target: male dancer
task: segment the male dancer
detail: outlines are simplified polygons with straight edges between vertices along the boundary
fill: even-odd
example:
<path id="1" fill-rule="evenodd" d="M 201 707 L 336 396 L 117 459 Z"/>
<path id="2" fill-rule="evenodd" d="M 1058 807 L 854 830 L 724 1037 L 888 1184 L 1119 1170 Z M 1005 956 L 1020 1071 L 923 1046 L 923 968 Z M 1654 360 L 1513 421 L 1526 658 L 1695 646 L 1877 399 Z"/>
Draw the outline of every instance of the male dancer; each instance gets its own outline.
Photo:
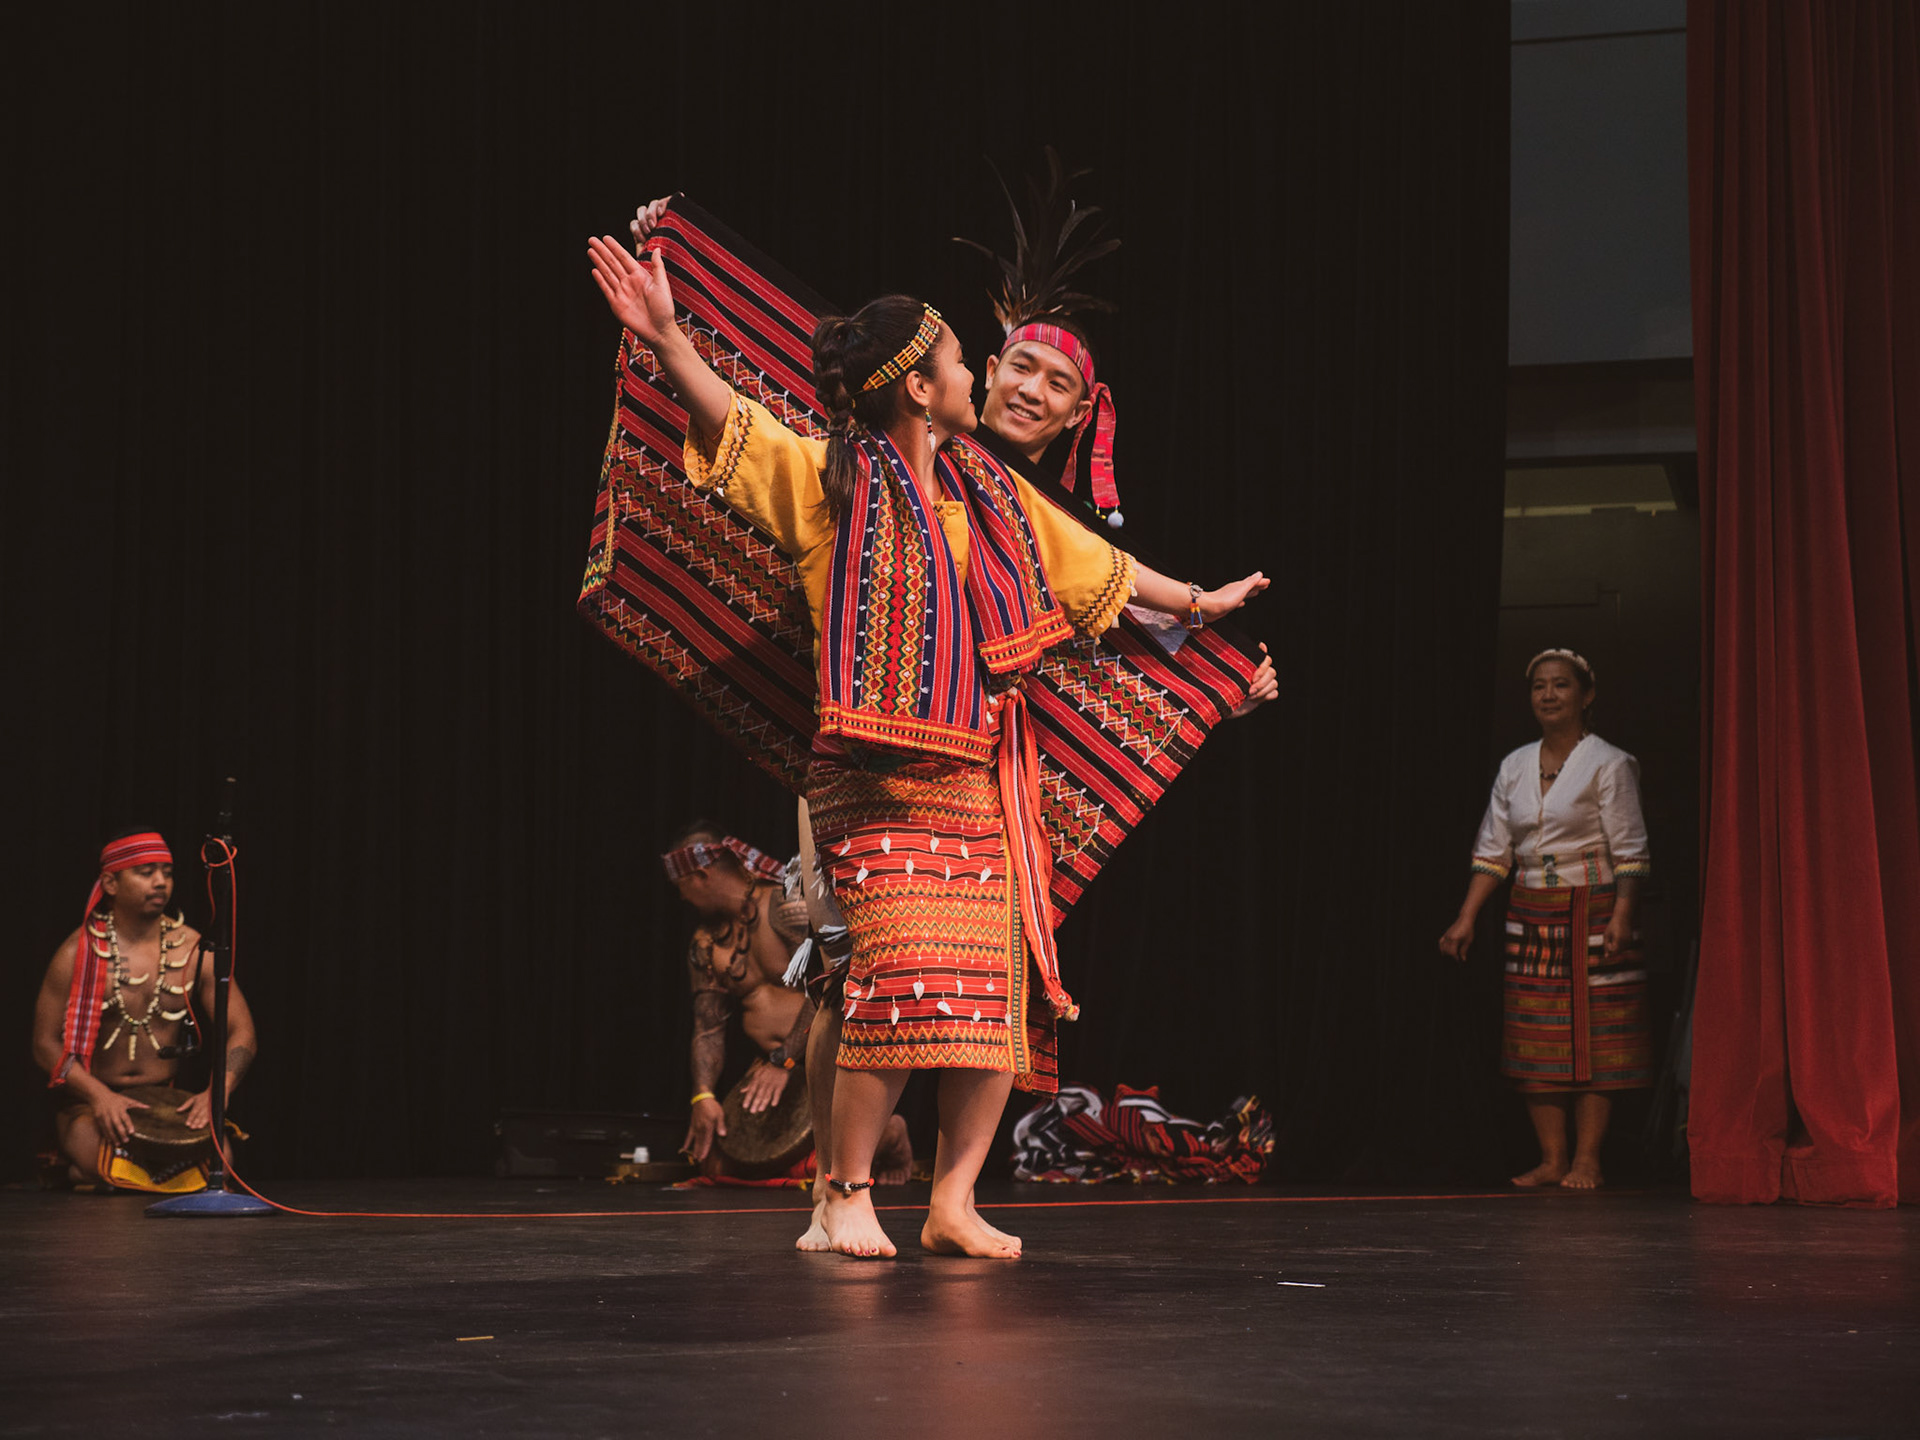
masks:
<path id="1" fill-rule="evenodd" d="M 175 886 L 171 853 L 157 832 L 128 832 L 107 843 L 81 926 L 60 945 L 48 966 L 36 1004 L 33 1037 L 34 1059 L 71 1098 L 55 1116 L 60 1148 L 82 1180 L 111 1183 L 105 1172 L 114 1148 L 133 1138 L 136 1112 L 149 1107 L 123 1093 L 134 1086 L 171 1085 L 182 1077 L 191 1005 L 210 1016 L 214 1001 L 213 967 L 201 964 L 199 932 L 166 912 Z M 220 1070 L 229 1100 L 255 1057 L 257 1042 L 251 1011 L 236 982 L 229 990 L 227 1052 Z M 211 1123 L 211 1088 L 196 1093 L 180 1115 L 194 1129 Z"/>

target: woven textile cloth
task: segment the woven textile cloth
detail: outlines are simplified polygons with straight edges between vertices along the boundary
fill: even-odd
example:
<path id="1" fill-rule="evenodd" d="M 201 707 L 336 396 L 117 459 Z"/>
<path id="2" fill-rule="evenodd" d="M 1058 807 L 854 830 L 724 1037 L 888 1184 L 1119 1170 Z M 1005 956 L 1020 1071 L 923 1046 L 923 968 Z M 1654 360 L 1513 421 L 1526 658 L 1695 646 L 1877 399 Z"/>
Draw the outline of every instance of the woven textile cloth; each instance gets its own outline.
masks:
<path id="1" fill-rule="evenodd" d="M 993 768 L 935 759 L 900 764 L 886 771 L 850 768 L 822 758 L 813 765 L 808 801 L 816 845 L 853 939 L 839 1064 L 856 1069 L 974 1068 L 1011 1071 L 1018 1088 L 1050 1094 L 1057 1086 L 1055 1014 L 1037 989 L 1023 938 L 1017 874 L 1008 859 L 1001 796 Z"/>
<path id="2" fill-rule="evenodd" d="M 686 484 L 683 459 L 685 416 L 649 352 L 628 333 L 622 337 L 615 373 L 615 407 L 603 461 L 580 609 L 615 643 L 651 668 L 752 759 L 797 793 L 803 792 L 816 724 L 814 659 L 806 603 L 793 565 L 779 549 L 721 503 Z M 1190 759 L 1213 726 L 1243 699 L 1257 662 L 1224 636 L 1203 629 L 1172 655 L 1128 617 L 1095 646 L 1057 645 L 1024 684 L 1039 751 L 1042 822 L 1054 861 L 1049 901 L 1055 925 Z M 653 235 L 666 263 L 684 326 L 701 354 L 736 391 L 759 402 L 796 433 L 819 437 L 824 429 L 810 377 L 810 338 L 816 316 L 835 309 L 696 207 L 676 198 Z"/>
<path id="3" fill-rule="evenodd" d="M 1502 1073 L 1530 1092 L 1569 1089 L 1613 1090 L 1645 1087 L 1653 1081 L 1644 956 L 1632 947 L 1603 960 L 1603 939 L 1614 910 L 1615 886 L 1607 884 L 1546 889 L 1513 888 L 1507 918 Z M 1575 955 L 1585 975 L 1575 980 Z"/>

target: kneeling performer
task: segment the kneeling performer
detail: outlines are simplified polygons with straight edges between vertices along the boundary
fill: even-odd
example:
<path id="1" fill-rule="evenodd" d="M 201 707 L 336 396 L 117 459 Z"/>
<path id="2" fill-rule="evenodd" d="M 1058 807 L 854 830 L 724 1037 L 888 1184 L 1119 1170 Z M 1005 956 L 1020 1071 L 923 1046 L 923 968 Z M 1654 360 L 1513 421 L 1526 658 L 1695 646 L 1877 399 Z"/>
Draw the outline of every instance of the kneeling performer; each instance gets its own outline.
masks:
<path id="1" fill-rule="evenodd" d="M 800 1109 L 796 1121 L 810 1124 L 813 1142 L 824 1156 L 830 1125 L 834 1075 L 830 1048 L 824 1064 L 807 1064 L 816 1050 L 815 1031 L 838 1045 L 837 1007 L 825 1018 L 805 991 L 810 969 L 816 982 L 826 978 L 812 960 L 824 947 L 809 944 L 809 908 L 802 894 L 802 876 L 812 872 L 811 847 L 802 815 L 803 854 L 786 864 L 702 821 L 685 829 L 662 859 L 669 880 L 700 917 L 687 951 L 694 1010 L 691 1063 L 694 1097 L 684 1151 L 708 1175 L 763 1176 L 771 1155 L 747 1155 L 747 1136 L 729 1147 L 728 1109 L 754 1116 Z M 725 1062 L 727 1023 L 737 1013 L 758 1054 L 724 1105 L 716 1090 Z M 912 1157 L 904 1122 L 895 1115 L 887 1130 L 876 1174 L 886 1184 L 908 1180 Z M 799 1242 L 802 1249 L 828 1248 L 817 1224 Z M 797 1099 L 786 1092 L 794 1082 L 801 1088 Z"/>

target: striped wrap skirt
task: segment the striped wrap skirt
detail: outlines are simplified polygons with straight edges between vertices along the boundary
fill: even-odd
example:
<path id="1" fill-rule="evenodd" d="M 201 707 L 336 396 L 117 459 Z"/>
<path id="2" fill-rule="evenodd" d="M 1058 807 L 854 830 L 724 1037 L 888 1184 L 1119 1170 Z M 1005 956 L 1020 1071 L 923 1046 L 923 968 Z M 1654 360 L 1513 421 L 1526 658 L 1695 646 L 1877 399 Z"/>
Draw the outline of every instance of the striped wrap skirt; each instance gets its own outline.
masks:
<path id="1" fill-rule="evenodd" d="M 861 1070 L 964 1068 L 1010 1071 L 1020 1089 L 1051 1094 L 1058 1088 L 1055 1016 L 1042 995 L 1023 933 L 1017 880 L 1008 861 L 1003 809 L 995 767 L 934 759 L 884 763 L 865 769 L 816 756 L 809 770 L 807 798 L 816 850 L 852 939 L 838 1066 Z"/>
<path id="2" fill-rule="evenodd" d="M 1604 935 L 1614 911 L 1615 886 L 1611 883 L 1543 889 L 1514 886 L 1507 915 L 1502 1070 L 1524 1092 L 1633 1089 L 1652 1084 L 1652 1060 L 1645 963 L 1637 942 L 1611 957 L 1604 956 Z"/>

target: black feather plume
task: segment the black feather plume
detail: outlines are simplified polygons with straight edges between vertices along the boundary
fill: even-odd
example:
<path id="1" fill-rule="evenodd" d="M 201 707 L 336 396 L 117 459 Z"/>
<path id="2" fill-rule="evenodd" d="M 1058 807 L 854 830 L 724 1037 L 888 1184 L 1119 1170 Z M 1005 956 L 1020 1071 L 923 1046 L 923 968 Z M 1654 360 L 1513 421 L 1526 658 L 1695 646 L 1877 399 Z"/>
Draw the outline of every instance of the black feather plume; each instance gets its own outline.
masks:
<path id="1" fill-rule="evenodd" d="M 1032 210 L 1024 216 L 998 168 L 988 161 L 1008 203 L 1015 243 L 1011 260 L 977 241 L 955 236 L 953 240 L 986 256 L 1001 272 L 998 286 L 989 290 L 997 318 L 1006 333 L 1025 323 L 1052 315 L 1115 311 L 1117 307 L 1107 300 L 1067 287 L 1067 282 L 1084 266 L 1113 252 L 1121 243 L 1117 237 L 1102 237 L 1106 222 L 1099 207 L 1077 205 L 1068 193 L 1072 183 L 1090 173 L 1087 169 L 1068 172 L 1054 147 L 1045 146 L 1046 182 L 1030 176 L 1026 184 Z"/>

